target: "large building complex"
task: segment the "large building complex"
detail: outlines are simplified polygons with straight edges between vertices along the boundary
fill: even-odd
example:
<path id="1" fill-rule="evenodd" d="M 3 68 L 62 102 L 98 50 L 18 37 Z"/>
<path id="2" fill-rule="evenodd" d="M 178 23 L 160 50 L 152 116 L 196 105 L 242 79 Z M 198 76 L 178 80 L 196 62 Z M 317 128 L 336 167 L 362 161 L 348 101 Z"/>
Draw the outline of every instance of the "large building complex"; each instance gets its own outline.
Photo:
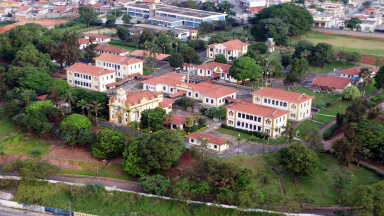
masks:
<path id="1" fill-rule="evenodd" d="M 132 74 L 139 73 L 139 74 L 143 74 L 143 60 L 136 59 L 132 57 L 120 56 L 118 56 L 114 54 L 105 53 L 100 56 L 95 58 L 96 64 L 97 67 L 101 67 L 105 69 L 114 70 L 116 71 L 116 77 L 119 78 L 124 78 Z"/>
<path id="2" fill-rule="evenodd" d="M 278 108 L 270 107 L 252 103 L 252 102 L 244 100 L 237 100 L 232 104 L 226 106 L 227 111 L 226 120 L 227 125 L 233 127 L 246 130 L 253 131 L 265 132 L 274 137 L 275 136 L 281 134 L 284 130 L 284 128 L 287 124 L 289 111 L 280 109 Z"/>
<path id="3" fill-rule="evenodd" d="M 264 87 L 259 90 L 252 93 L 253 97 L 252 100 L 254 104 L 257 104 L 270 107 L 277 108 L 277 109 L 289 111 L 289 120 L 299 121 L 303 119 L 311 117 L 311 109 L 313 96 L 309 96 L 304 94 L 286 91 L 267 87 Z"/>
<path id="4" fill-rule="evenodd" d="M 174 6 L 167 5 L 145 4 L 132 4 L 126 6 L 128 14 L 133 17 L 146 18 L 165 17 L 174 19 L 170 19 L 154 20 L 157 22 L 165 22 L 170 23 L 170 27 L 172 28 L 178 25 L 183 25 L 193 27 L 199 27 L 201 22 L 209 22 L 221 20 L 225 20 L 225 14 L 200 10 L 187 8 L 182 8 Z"/>
<path id="5" fill-rule="evenodd" d="M 196 75 L 199 77 L 205 77 L 203 78 L 210 77 L 217 78 L 227 82 L 236 83 L 236 84 L 242 82 L 235 79 L 229 75 L 229 71 L 232 65 L 215 62 L 209 62 L 209 63 L 197 66 Z"/>
<path id="6" fill-rule="evenodd" d="M 167 98 L 163 98 L 162 93 L 154 91 L 150 91 L 136 92 L 125 91 L 124 89 L 120 88 L 118 91 L 116 96 L 112 96 L 112 100 L 111 98 L 108 105 L 109 106 L 110 122 L 125 125 L 127 126 L 131 121 L 140 121 L 142 111 L 149 109 L 153 109 L 157 107 L 160 107 L 166 110 L 167 114 L 172 111 L 172 104 L 175 102 L 172 100 Z"/>
<path id="7" fill-rule="evenodd" d="M 245 54 L 247 53 L 249 44 L 241 42 L 240 40 L 236 39 L 237 40 L 233 40 L 221 43 L 217 43 L 211 44 L 206 46 L 206 57 L 210 59 L 215 59 L 217 55 L 221 54 L 225 55 L 226 60 L 228 61 L 232 61 L 237 58 L 241 57 Z"/>
<path id="8" fill-rule="evenodd" d="M 116 71 L 112 70 L 105 70 L 104 68 L 87 65 L 85 64 L 77 63 L 69 67 L 65 68 L 67 75 L 67 81 L 70 86 L 82 88 L 88 90 L 98 91 L 102 92 L 107 90 L 106 84 L 112 83 L 116 81 Z"/>

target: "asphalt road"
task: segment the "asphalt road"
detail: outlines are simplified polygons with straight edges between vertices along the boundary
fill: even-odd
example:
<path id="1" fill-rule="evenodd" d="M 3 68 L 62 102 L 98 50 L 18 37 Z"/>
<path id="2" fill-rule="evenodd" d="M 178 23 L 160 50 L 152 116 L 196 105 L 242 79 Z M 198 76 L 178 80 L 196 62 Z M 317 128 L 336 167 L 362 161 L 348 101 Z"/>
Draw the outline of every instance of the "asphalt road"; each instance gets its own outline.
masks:
<path id="1" fill-rule="evenodd" d="M 27 215 L 40 216 L 48 216 L 52 214 L 47 214 L 34 212 L 30 212 L 23 210 L 8 208 L 0 206 L 0 216 L 23 216 Z"/>

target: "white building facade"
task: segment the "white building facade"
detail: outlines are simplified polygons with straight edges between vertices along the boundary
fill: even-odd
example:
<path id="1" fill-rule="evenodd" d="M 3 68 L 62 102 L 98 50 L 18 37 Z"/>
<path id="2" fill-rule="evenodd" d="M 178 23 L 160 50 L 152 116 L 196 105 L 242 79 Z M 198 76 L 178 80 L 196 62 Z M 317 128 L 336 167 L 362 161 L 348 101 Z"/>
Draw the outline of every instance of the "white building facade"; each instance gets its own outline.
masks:
<path id="1" fill-rule="evenodd" d="M 139 74 L 143 74 L 143 60 L 136 59 L 131 57 L 121 56 L 114 55 L 114 54 L 105 53 L 100 56 L 95 58 L 96 64 L 97 67 L 101 67 L 105 69 L 114 70 L 116 71 L 116 76 L 121 79 L 126 77 L 129 75 L 139 73 Z"/>
<path id="2" fill-rule="evenodd" d="M 236 39 L 237 40 L 232 40 L 227 42 L 221 43 L 217 43 L 211 44 L 206 46 L 206 57 L 210 59 L 215 59 L 217 55 L 222 54 L 225 56 L 226 60 L 231 62 L 232 61 L 237 58 L 241 57 L 248 52 L 248 48 L 249 44 L 241 42 L 240 40 Z"/>

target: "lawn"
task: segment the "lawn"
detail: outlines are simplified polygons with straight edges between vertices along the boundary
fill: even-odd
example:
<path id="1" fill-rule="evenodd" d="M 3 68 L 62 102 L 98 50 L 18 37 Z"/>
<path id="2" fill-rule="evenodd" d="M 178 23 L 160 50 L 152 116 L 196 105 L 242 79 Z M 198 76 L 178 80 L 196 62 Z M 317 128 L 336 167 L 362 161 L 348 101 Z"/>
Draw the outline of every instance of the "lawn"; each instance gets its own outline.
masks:
<path id="1" fill-rule="evenodd" d="M 300 93 L 304 93 L 307 95 L 313 96 L 315 97 L 312 101 L 313 104 L 320 106 L 320 108 L 324 107 L 327 103 L 331 103 L 337 100 L 342 96 L 337 94 L 331 93 L 327 93 L 323 91 L 315 91 L 315 93 L 312 89 L 304 88 L 294 88 L 296 89 L 291 89 L 289 90 L 295 92 Z"/>
<path id="2" fill-rule="evenodd" d="M 327 43 L 332 45 L 334 50 L 345 51 L 363 53 L 380 55 L 384 55 L 384 50 L 381 48 L 384 47 L 384 41 L 377 40 L 371 39 L 367 39 L 355 38 L 346 36 L 334 35 L 329 35 L 318 33 L 310 33 L 306 35 L 305 40 L 312 41 L 315 45 L 319 43 Z"/>
<path id="3" fill-rule="evenodd" d="M 328 154 L 321 153 L 319 156 L 320 162 L 314 174 L 307 177 L 297 177 L 298 184 L 293 184 L 293 175 L 290 173 L 281 174 L 282 183 L 286 194 L 290 197 L 300 192 L 305 193 L 310 198 L 315 200 L 316 204 L 333 205 L 337 205 L 338 192 L 334 186 L 334 181 L 333 177 L 340 168 L 336 159 Z M 240 166 L 252 169 L 258 174 L 255 178 L 256 180 L 256 185 L 264 192 L 269 194 L 274 193 L 279 193 L 280 189 L 276 174 L 269 168 L 278 166 L 275 153 L 269 153 L 267 154 L 257 154 L 238 157 L 230 157 L 230 160 L 233 161 Z M 377 175 L 363 168 L 351 164 L 343 169 L 347 169 L 353 173 L 353 179 L 350 185 L 348 185 L 343 192 L 343 196 L 348 192 L 354 191 L 358 186 L 374 184 L 381 180 Z M 266 175 L 271 179 L 268 184 L 261 184 L 259 178 L 261 174 Z"/>
<path id="4" fill-rule="evenodd" d="M 313 116 L 313 120 L 321 122 L 326 124 L 330 122 L 334 119 L 336 118 L 331 116 L 326 116 L 317 114 Z"/>
<path id="5" fill-rule="evenodd" d="M 351 101 L 348 101 L 344 100 L 340 103 L 342 104 L 338 103 L 329 108 L 324 108 L 320 107 L 321 109 L 319 113 L 322 114 L 328 115 L 332 115 L 336 116 L 337 113 L 344 113 L 349 106 L 351 105 Z"/>
<path id="6" fill-rule="evenodd" d="M 378 88 L 374 87 L 375 81 L 373 78 L 372 83 L 372 84 L 366 87 L 365 94 L 365 96 L 368 96 L 375 92 L 377 89 Z M 361 87 L 359 87 L 361 93 L 363 90 L 363 88 Z"/>
<path id="7" fill-rule="evenodd" d="M 305 120 L 305 121 L 301 123 L 298 127 L 295 128 L 295 134 L 296 136 L 296 131 L 301 131 L 298 133 L 301 133 L 302 132 L 304 128 L 310 128 L 311 126 L 315 128 L 319 128 L 319 130 L 322 126 L 323 128 L 323 125 L 318 123 L 313 122 L 309 120 Z"/>
<path id="8" fill-rule="evenodd" d="M 325 64 L 323 68 L 318 65 L 314 64 L 310 64 L 309 67 L 308 71 L 316 72 L 321 73 L 328 73 L 332 71 L 341 67 L 348 68 L 354 67 L 359 65 L 356 65 L 351 63 L 339 61 L 336 61 L 332 64 Z"/>
<path id="9" fill-rule="evenodd" d="M 144 69 L 143 71 L 143 75 L 151 75 L 154 71 L 148 69 Z"/>
<path id="10" fill-rule="evenodd" d="M 126 49 L 132 51 L 138 50 L 136 49 L 137 48 L 128 44 L 125 44 L 121 42 L 120 42 L 113 41 L 109 42 L 109 45 L 113 47 L 116 47 Z"/>
<path id="11" fill-rule="evenodd" d="M 222 133 L 236 137 L 237 137 L 239 133 L 242 139 L 248 140 L 251 136 L 251 135 L 244 133 L 228 129 L 222 128 L 220 128 L 216 130 L 217 132 Z M 270 138 L 269 140 L 269 144 L 271 145 L 275 145 L 284 144 L 279 141 L 275 139 Z M 257 141 L 255 141 L 262 144 L 266 144 L 268 142 L 266 138 L 266 140 L 260 139 L 262 138 L 257 138 Z"/>

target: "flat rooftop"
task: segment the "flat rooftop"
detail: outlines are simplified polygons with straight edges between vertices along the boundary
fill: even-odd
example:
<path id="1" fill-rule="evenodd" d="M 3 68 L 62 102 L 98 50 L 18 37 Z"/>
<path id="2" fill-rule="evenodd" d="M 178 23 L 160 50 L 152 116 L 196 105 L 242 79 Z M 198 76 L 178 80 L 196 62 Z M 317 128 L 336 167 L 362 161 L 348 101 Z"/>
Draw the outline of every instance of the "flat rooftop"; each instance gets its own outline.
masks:
<path id="1" fill-rule="evenodd" d="M 158 31 L 165 31 L 165 32 L 169 30 L 171 30 L 176 34 L 181 34 L 187 32 L 189 32 L 189 30 L 177 29 L 175 29 L 164 27 L 154 25 L 146 24 L 135 24 L 133 30 L 136 27 L 138 27 L 142 29 L 146 28 L 151 29 Z"/>
<path id="2" fill-rule="evenodd" d="M 182 8 L 175 6 L 166 5 L 156 4 L 156 12 L 170 13 L 175 14 L 186 16 L 203 18 L 207 18 L 213 16 L 224 16 L 225 14 L 200 10 L 187 8 Z M 149 4 L 134 4 L 125 6 L 127 8 L 132 8 L 145 10 L 149 10 Z"/>
<path id="3" fill-rule="evenodd" d="M 156 16 L 154 17 L 149 17 L 149 19 L 154 20 L 169 22 L 172 22 L 183 21 L 183 20 L 175 18 L 167 17 L 160 16 Z"/>

